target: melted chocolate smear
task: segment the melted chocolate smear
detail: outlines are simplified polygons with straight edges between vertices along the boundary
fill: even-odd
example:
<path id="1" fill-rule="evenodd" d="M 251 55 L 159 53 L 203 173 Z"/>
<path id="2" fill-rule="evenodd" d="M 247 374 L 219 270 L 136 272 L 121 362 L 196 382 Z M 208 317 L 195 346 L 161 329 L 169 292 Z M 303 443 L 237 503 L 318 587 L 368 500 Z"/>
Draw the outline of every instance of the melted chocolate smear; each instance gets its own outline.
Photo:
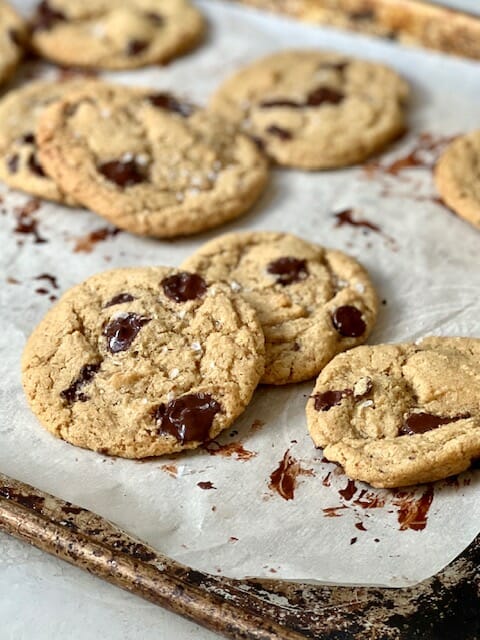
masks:
<path id="1" fill-rule="evenodd" d="M 107 340 L 107 348 L 113 354 L 127 350 L 132 344 L 142 327 L 150 322 L 150 318 L 144 317 L 134 313 L 130 313 L 114 318 L 104 329 L 103 334 Z"/>
<path id="2" fill-rule="evenodd" d="M 166 296 L 178 303 L 203 297 L 207 290 L 207 285 L 204 279 L 198 274 L 186 272 L 181 272 L 163 279 L 160 283 Z"/>
<path id="3" fill-rule="evenodd" d="M 211 481 L 206 481 L 204 482 L 198 482 L 197 485 L 200 488 L 204 490 L 207 490 L 216 489 L 216 488 Z"/>
<path id="4" fill-rule="evenodd" d="M 108 301 L 104 306 L 104 308 L 121 304 L 135 300 L 135 297 L 128 293 L 120 293 Z"/>
<path id="5" fill-rule="evenodd" d="M 291 132 L 276 125 L 270 125 L 266 130 L 266 132 L 279 138 L 283 140 L 289 140 L 293 137 Z"/>
<path id="6" fill-rule="evenodd" d="M 100 363 L 91 363 L 83 366 L 80 371 L 79 375 L 68 388 L 60 392 L 61 398 L 69 405 L 70 405 L 77 401 L 84 402 L 88 400 L 88 396 L 83 393 L 82 388 L 92 380 L 100 368 Z"/>
<path id="7" fill-rule="evenodd" d="M 362 227 L 371 230 L 375 232 L 381 232 L 381 228 L 377 225 L 365 219 L 356 219 L 353 217 L 354 209 L 346 209 L 334 214 L 334 215 L 337 220 L 335 226 L 336 228 L 348 225 L 355 227 Z"/>
<path id="8" fill-rule="evenodd" d="M 53 288 L 57 289 L 59 288 L 58 286 L 57 279 L 56 277 L 52 275 L 47 273 L 44 273 L 39 275 L 34 279 L 39 280 L 46 280 L 50 283 Z"/>
<path id="9" fill-rule="evenodd" d="M 320 411 L 327 411 L 334 406 L 339 405 L 344 397 L 349 396 L 353 393 L 351 389 L 346 389 L 342 390 L 331 390 L 321 393 L 313 395 L 314 401 L 314 406 L 315 410 Z"/>
<path id="10" fill-rule="evenodd" d="M 153 12 L 146 12 L 145 15 L 148 19 L 158 26 L 162 26 L 165 22 L 165 18 L 161 15 L 157 13 Z"/>
<path id="11" fill-rule="evenodd" d="M 417 531 L 425 529 L 427 522 L 428 513 L 433 500 L 434 494 L 433 486 L 429 485 L 420 497 L 418 498 L 408 492 L 402 491 L 397 491 L 396 496 L 393 502 L 398 508 L 397 516 L 400 531 L 411 529 Z"/>
<path id="12" fill-rule="evenodd" d="M 121 187 L 128 187 L 145 181 L 146 178 L 134 160 L 125 161 L 119 160 L 114 160 L 102 164 L 97 167 L 98 171 L 108 180 L 116 184 Z"/>
<path id="13" fill-rule="evenodd" d="M 195 106 L 177 100 L 172 94 L 165 92 L 162 93 L 152 94 L 147 99 L 154 107 L 170 111 L 179 114 L 184 117 L 189 117 L 195 110 Z"/>
<path id="14" fill-rule="evenodd" d="M 399 428 L 399 435 L 412 435 L 421 434 L 437 428 L 442 425 L 448 424 L 463 419 L 469 418 L 470 414 L 459 415 L 452 417 L 442 417 L 427 413 L 422 412 L 420 413 L 413 413 L 406 417 L 404 424 Z"/>
<path id="15" fill-rule="evenodd" d="M 308 106 L 319 106 L 323 104 L 338 104 L 343 101 L 345 97 L 343 93 L 332 88 L 324 86 L 321 86 L 311 91 L 307 97 L 306 104 Z"/>
<path id="16" fill-rule="evenodd" d="M 338 492 L 343 499 L 347 501 L 351 500 L 356 492 L 357 488 L 355 482 L 352 480 L 348 480 L 347 485 L 343 490 L 339 490 Z"/>
<path id="17" fill-rule="evenodd" d="M 133 57 L 139 54 L 145 50 L 149 46 L 149 42 L 141 40 L 135 39 L 129 42 L 126 49 L 126 54 Z"/>
<path id="18" fill-rule="evenodd" d="M 22 207 L 15 208 L 15 212 L 17 219 L 17 224 L 13 231 L 16 233 L 25 234 L 29 234 L 33 235 L 35 244 L 47 243 L 47 240 L 41 236 L 37 229 L 38 225 L 38 221 L 31 216 L 39 209 L 41 202 L 37 199 L 31 199 Z"/>
<path id="19" fill-rule="evenodd" d="M 296 102 L 292 100 L 284 99 L 274 99 L 272 100 L 268 100 L 261 102 L 259 106 L 262 108 L 275 108 L 279 107 L 300 108 L 303 106 L 302 103 Z"/>
<path id="20" fill-rule="evenodd" d="M 309 276 L 306 260 L 302 260 L 292 257 L 282 257 L 268 264 L 267 268 L 267 272 L 277 276 L 276 283 L 284 286 L 304 280 Z"/>
<path id="21" fill-rule="evenodd" d="M 33 152 L 29 157 L 28 162 L 28 166 L 31 172 L 40 177 L 45 177 L 46 175 L 41 165 L 38 161 L 35 154 Z"/>
<path id="22" fill-rule="evenodd" d="M 348 305 L 339 307 L 333 312 L 332 317 L 333 326 L 339 334 L 345 337 L 358 337 L 364 334 L 366 329 L 366 325 L 359 310 L 353 306 Z"/>
<path id="23" fill-rule="evenodd" d="M 218 455 L 229 458 L 234 457 L 238 460 L 245 461 L 257 456 L 256 452 L 245 449 L 240 442 L 234 442 L 223 445 L 214 439 L 204 444 L 203 448 L 211 455 Z"/>
<path id="24" fill-rule="evenodd" d="M 73 249 L 74 253 L 90 253 L 98 242 L 104 241 L 111 237 L 115 237 L 121 230 L 117 228 L 107 227 L 103 227 L 89 233 L 83 237 L 77 238 L 76 243 Z"/>
<path id="25" fill-rule="evenodd" d="M 159 427 L 159 435 L 172 435 L 181 443 L 196 441 L 202 442 L 208 439 L 211 426 L 215 417 L 221 410 L 221 405 L 209 394 L 200 392 L 195 394 L 188 394 L 173 400 L 166 404 L 159 405 L 155 411 L 154 417 Z"/>
<path id="26" fill-rule="evenodd" d="M 19 157 L 18 153 L 8 157 L 6 161 L 9 172 L 9 173 L 14 174 L 18 171 Z"/>
<path id="27" fill-rule="evenodd" d="M 17 492 L 14 488 L 8 487 L 0 487 L 0 497 L 5 499 L 10 500 L 35 511 L 41 512 L 44 504 L 45 499 L 43 497 L 34 495 L 23 495 Z"/>
<path id="28" fill-rule="evenodd" d="M 294 497 L 294 492 L 297 484 L 296 480 L 300 469 L 298 461 L 291 455 L 289 450 L 287 450 L 279 464 L 278 468 L 270 475 L 270 481 L 269 485 L 270 489 L 277 492 L 284 500 L 292 500 Z"/>
<path id="29" fill-rule="evenodd" d="M 66 16 L 60 11 L 51 7 L 46 0 L 43 0 L 38 6 L 32 21 L 32 31 L 49 30 L 54 26 L 56 22 L 62 21 L 66 21 Z"/>

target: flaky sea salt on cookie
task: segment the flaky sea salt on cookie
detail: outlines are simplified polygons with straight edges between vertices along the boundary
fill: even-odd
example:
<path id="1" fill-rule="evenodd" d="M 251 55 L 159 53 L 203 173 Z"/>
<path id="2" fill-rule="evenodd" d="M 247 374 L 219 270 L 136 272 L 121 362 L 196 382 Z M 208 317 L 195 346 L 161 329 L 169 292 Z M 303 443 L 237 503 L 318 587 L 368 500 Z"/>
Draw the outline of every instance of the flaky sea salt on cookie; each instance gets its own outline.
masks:
<path id="1" fill-rule="evenodd" d="M 222 281 L 257 310 L 266 338 L 266 367 L 262 382 L 270 384 L 284 384 L 309 379 L 318 373 L 336 354 L 366 341 L 375 323 L 378 307 L 377 297 L 367 271 L 354 259 L 339 251 L 329 250 L 290 234 L 269 232 L 239 232 L 218 237 L 203 246 L 183 263 L 183 268 L 198 272 L 208 281 Z"/>
<path id="2" fill-rule="evenodd" d="M 408 94 L 408 85 L 395 71 L 379 63 L 363 61 L 336 53 L 313 50 L 287 50 L 263 58 L 238 71 L 221 85 L 211 100 L 211 107 L 223 116 L 242 126 L 246 132 L 256 139 L 269 155 L 281 165 L 309 169 L 321 169 L 344 166 L 361 162 L 399 136 L 405 129 L 405 104 Z"/>
<path id="3" fill-rule="evenodd" d="M 113 455 L 132 458 L 162 455 L 196 447 L 232 424 L 248 404 L 264 370 L 264 338 L 254 310 L 244 301 L 232 295 L 229 287 L 220 283 L 208 284 L 198 275 L 167 268 L 156 267 L 121 269 L 98 274 L 66 292 L 35 329 L 25 347 L 22 363 L 24 389 L 31 407 L 45 428 L 57 436 L 75 445 Z"/>
<path id="4" fill-rule="evenodd" d="M 306 408 L 309 431 L 316 446 L 322 447 L 326 459 L 342 464 L 348 477 L 367 482 L 376 487 L 397 487 L 438 480 L 465 471 L 474 459 L 480 457 L 480 340 L 473 338 L 450 338 L 432 337 L 415 344 L 362 346 L 337 356 L 320 374 Z"/>

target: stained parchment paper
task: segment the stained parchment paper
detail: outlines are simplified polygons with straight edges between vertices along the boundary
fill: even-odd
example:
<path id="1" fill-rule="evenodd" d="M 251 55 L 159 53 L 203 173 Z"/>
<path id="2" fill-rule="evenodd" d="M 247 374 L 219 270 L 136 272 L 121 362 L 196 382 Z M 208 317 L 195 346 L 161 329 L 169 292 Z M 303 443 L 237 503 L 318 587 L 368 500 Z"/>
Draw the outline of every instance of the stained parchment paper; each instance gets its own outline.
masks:
<path id="1" fill-rule="evenodd" d="M 369 343 L 415 340 L 425 335 L 479 335 L 480 295 L 480 233 L 446 209 L 436 195 L 429 166 L 450 136 L 479 127 L 480 65 L 349 34 L 313 28 L 213 0 L 199 2 L 211 22 L 208 42 L 194 53 L 164 67 L 105 75 L 115 81 L 172 90 L 204 104 L 219 82 L 239 66 L 265 53 L 287 47 L 324 47 L 388 63 L 410 80 L 412 87 L 408 135 L 365 167 L 317 173 L 275 169 L 266 193 L 254 209 L 238 221 L 197 237 L 167 242 L 145 239 L 117 231 L 93 213 L 33 200 L 0 184 L 0 299 L 2 327 L 0 334 L 0 471 L 79 504 L 109 518 L 163 552 L 198 569 L 234 577 L 251 576 L 352 584 L 409 585 L 438 571 L 466 547 L 480 529 L 479 471 L 470 471 L 455 479 L 401 491 L 372 490 L 365 484 L 350 482 L 337 466 L 324 461 L 307 434 L 304 410 L 313 382 L 280 388 L 260 387 L 245 414 L 215 442 L 190 454 L 141 462 L 110 458 L 63 443 L 44 431 L 29 410 L 21 388 L 19 359 L 28 334 L 63 290 L 106 268 L 139 265 L 177 265 L 202 243 L 221 233 L 238 229 L 283 230 L 351 253 L 369 269 L 383 302 L 377 326 Z M 58 76 L 54 68 L 30 62 L 23 76 Z"/>

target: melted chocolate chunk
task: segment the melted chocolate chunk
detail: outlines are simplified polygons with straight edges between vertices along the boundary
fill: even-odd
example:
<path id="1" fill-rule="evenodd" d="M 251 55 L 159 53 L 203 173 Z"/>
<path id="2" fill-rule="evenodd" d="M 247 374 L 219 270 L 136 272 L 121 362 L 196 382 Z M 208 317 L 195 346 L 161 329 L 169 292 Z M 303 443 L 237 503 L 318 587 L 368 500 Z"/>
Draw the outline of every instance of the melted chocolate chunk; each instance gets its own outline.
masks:
<path id="1" fill-rule="evenodd" d="M 267 133 L 269 133 L 283 140 L 289 140 L 293 137 L 291 132 L 276 125 L 271 125 L 266 129 Z"/>
<path id="2" fill-rule="evenodd" d="M 116 305 L 121 304 L 135 300 L 135 297 L 128 293 L 120 293 L 114 297 L 106 303 L 105 302 L 104 308 L 105 308 Z"/>
<path id="3" fill-rule="evenodd" d="M 331 104 L 337 104 L 343 101 L 344 97 L 343 93 L 332 88 L 324 86 L 321 86 L 310 92 L 307 98 L 306 103 L 307 106 L 319 106 L 326 103 Z"/>
<path id="4" fill-rule="evenodd" d="M 46 177 L 46 175 L 41 165 L 38 161 L 35 154 L 33 153 L 29 156 L 28 163 L 28 167 L 32 173 L 33 173 L 40 177 Z"/>
<path id="5" fill-rule="evenodd" d="M 8 32 L 9 37 L 12 43 L 16 45 L 17 47 L 21 47 L 22 43 L 20 35 L 15 29 L 9 29 Z"/>
<path id="6" fill-rule="evenodd" d="M 307 267 L 306 260 L 302 260 L 292 257 L 282 257 L 272 262 L 267 267 L 267 272 L 277 276 L 276 283 L 284 286 L 304 280 L 308 277 L 309 273 Z"/>
<path id="7" fill-rule="evenodd" d="M 155 12 L 146 12 L 145 15 L 148 19 L 158 26 L 160 26 L 164 24 L 165 20 L 163 16 Z"/>
<path id="8" fill-rule="evenodd" d="M 164 292 L 167 297 L 179 303 L 203 297 L 207 290 L 207 285 L 204 279 L 198 274 L 186 272 L 182 272 L 165 278 L 161 283 Z"/>
<path id="9" fill-rule="evenodd" d="M 33 31 L 48 30 L 52 28 L 56 22 L 62 21 L 66 21 L 66 16 L 60 11 L 51 7 L 46 0 L 43 0 L 38 6 L 32 22 L 32 27 Z"/>
<path id="10" fill-rule="evenodd" d="M 437 428 L 442 425 L 448 424 L 463 419 L 469 418 L 471 414 L 465 414 L 452 417 L 442 417 L 427 413 L 422 412 L 420 413 L 412 413 L 406 417 L 404 424 L 399 428 L 399 435 L 410 435 L 421 434 Z"/>
<path id="11" fill-rule="evenodd" d="M 262 101 L 259 106 L 262 108 L 291 107 L 289 108 L 301 108 L 303 105 L 299 103 L 292 100 L 284 99 L 275 99 L 271 100 Z"/>
<path id="12" fill-rule="evenodd" d="M 116 184 L 121 187 L 128 187 L 142 182 L 146 179 L 134 160 L 125 161 L 121 160 L 114 160 L 102 164 L 97 167 L 98 171 L 108 180 Z"/>
<path id="13" fill-rule="evenodd" d="M 72 404 L 77 401 L 84 402 L 88 400 L 88 397 L 82 392 L 82 388 L 91 381 L 100 368 L 100 363 L 85 364 L 80 371 L 79 375 L 72 383 L 70 387 L 60 392 L 60 396 L 65 400 L 67 404 Z"/>
<path id="14" fill-rule="evenodd" d="M 327 411 L 334 406 L 339 405 L 344 397 L 349 396 L 353 393 L 351 389 L 346 389 L 342 390 L 331 390 L 321 393 L 313 395 L 314 402 L 314 406 L 315 410 L 320 411 Z"/>
<path id="15" fill-rule="evenodd" d="M 24 144 L 35 144 L 35 137 L 33 133 L 29 132 L 19 138 L 19 142 L 23 143 Z"/>
<path id="16" fill-rule="evenodd" d="M 132 344 L 142 327 L 152 320 L 134 313 L 129 313 L 114 318 L 104 329 L 103 334 L 107 340 L 107 348 L 112 353 L 116 353 L 127 350 Z"/>
<path id="17" fill-rule="evenodd" d="M 128 56 L 135 56 L 139 54 L 145 50 L 149 46 L 148 42 L 141 40 L 136 39 L 129 41 L 126 51 Z"/>
<path id="18" fill-rule="evenodd" d="M 149 95 L 148 98 L 149 102 L 155 107 L 174 112 L 179 114 L 184 117 L 189 117 L 194 112 L 195 108 L 191 105 L 178 100 L 171 94 L 166 92 Z"/>
<path id="19" fill-rule="evenodd" d="M 159 426 L 159 435 L 172 435 L 181 443 L 193 441 L 204 441 L 209 439 L 209 432 L 216 414 L 221 411 L 221 405 L 209 394 L 200 392 L 195 394 L 189 394 L 173 400 L 166 404 L 159 405 L 155 411 L 155 419 Z"/>
<path id="20" fill-rule="evenodd" d="M 9 172 L 12 174 L 16 173 L 18 170 L 19 159 L 19 155 L 18 154 L 14 154 L 14 155 L 8 157 L 6 161 Z"/>
<path id="21" fill-rule="evenodd" d="M 333 326 L 339 334 L 345 337 L 358 337 L 364 334 L 366 329 L 366 325 L 362 317 L 362 313 L 354 306 L 347 305 L 339 307 L 333 312 L 332 317 Z"/>

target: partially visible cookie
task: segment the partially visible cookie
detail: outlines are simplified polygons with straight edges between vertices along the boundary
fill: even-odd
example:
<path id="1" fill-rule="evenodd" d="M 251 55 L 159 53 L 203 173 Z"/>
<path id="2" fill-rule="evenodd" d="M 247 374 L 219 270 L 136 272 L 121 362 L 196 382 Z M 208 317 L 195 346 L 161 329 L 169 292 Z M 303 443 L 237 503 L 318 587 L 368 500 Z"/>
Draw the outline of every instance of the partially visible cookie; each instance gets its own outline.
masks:
<path id="1" fill-rule="evenodd" d="M 253 63 L 226 80 L 215 93 L 210 106 L 225 117 L 243 126 L 244 130 L 258 140 L 268 154 L 280 164 L 307 169 L 321 169 L 344 166 L 360 162 L 381 149 L 405 130 L 404 105 L 408 95 L 408 85 L 393 70 L 381 64 L 354 59 L 341 54 L 311 50 L 278 52 Z"/>
<path id="2" fill-rule="evenodd" d="M 25 191 L 36 196 L 62 203 L 66 202 L 73 203 L 71 199 L 59 189 L 53 180 L 46 174 L 38 156 L 36 133 L 37 123 L 44 109 L 49 105 L 63 97 L 65 93 L 74 88 L 85 86 L 85 81 L 77 80 L 62 83 L 41 81 L 29 83 L 18 89 L 8 92 L 0 102 L 0 178 L 12 187 Z"/>
<path id="3" fill-rule="evenodd" d="M 480 130 L 457 138 L 446 148 L 439 159 L 435 168 L 435 181 L 441 196 L 446 204 L 460 216 L 478 228 L 480 227 Z"/>
<path id="4" fill-rule="evenodd" d="M 38 130 L 41 163 L 60 188 L 73 198 L 106 218 L 119 227 L 138 234 L 167 237 L 190 234 L 214 227 L 241 214 L 251 206 L 263 190 L 268 176 L 268 163 L 253 142 L 230 124 L 204 110 L 199 110 L 169 94 L 104 84 L 75 92 L 44 112 Z"/>
<path id="5" fill-rule="evenodd" d="M 338 353 L 365 342 L 375 322 L 378 308 L 377 297 L 367 272 L 357 261 L 339 251 L 326 249 L 290 234 L 269 232 L 244 232 L 224 235 L 216 238 L 203 246 L 182 264 L 183 268 L 198 272 L 208 281 L 223 281 L 257 310 L 266 339 L 266 365 L 262 383 L 283 384 L 302 381 L 313 377 Z"/>
<path id="6" fill-rule="evenodd" d="M 166 267 L 120 269 L 95 275 L 67 292 L 48 313 L 31 335 L 24 350 L 22 365 L 24 389 L 32 409 L 45 427 L 55 435 L 75 445 L 127 458 L 154 456 L 193 448 L 210 439 L 229 426 L 247 405 L 263 372 L 264 360 L 264 338 L 255 313 L 248 304 L 232 295 L 229 287 L 221 284 L 208 284 L 199 276 Z"/>
<path id="7" fill-rule="evenodd" d="M 120 2 L 108 0 L 43 0 L 38 6 L 32 20 L 32 44 L 41 55 L 59 64 L 86 67 L 95 67 L 107 69 L 129 69 L 164 62 L 190 49 L 198 43 L 204 32 L 204 20 L 199 11 L 187 0 L 124 0 Z"/>
<path id="8" fill-rule="evenodd" d="M 376 487 L 396 487 L 438 480 L 465 471 L 474 459 L 480 457 L 480 340 L 472 338 L 447 338 L 433 337 L 416 344 L 362 346 L 337 356 L 320 374 L 307 407 L 308 428 L 315 445 L 324 449 L 324 456 L 329 460 L 340 463 L 349 477 L 367 482 Z"/>
<path id="9" fill-rule="evenodd" d="M 26 25 L 22 19 L 6 1 L 0 0 L 0 85 L 9 79 L 22 57 L 27 34 Z"/>

